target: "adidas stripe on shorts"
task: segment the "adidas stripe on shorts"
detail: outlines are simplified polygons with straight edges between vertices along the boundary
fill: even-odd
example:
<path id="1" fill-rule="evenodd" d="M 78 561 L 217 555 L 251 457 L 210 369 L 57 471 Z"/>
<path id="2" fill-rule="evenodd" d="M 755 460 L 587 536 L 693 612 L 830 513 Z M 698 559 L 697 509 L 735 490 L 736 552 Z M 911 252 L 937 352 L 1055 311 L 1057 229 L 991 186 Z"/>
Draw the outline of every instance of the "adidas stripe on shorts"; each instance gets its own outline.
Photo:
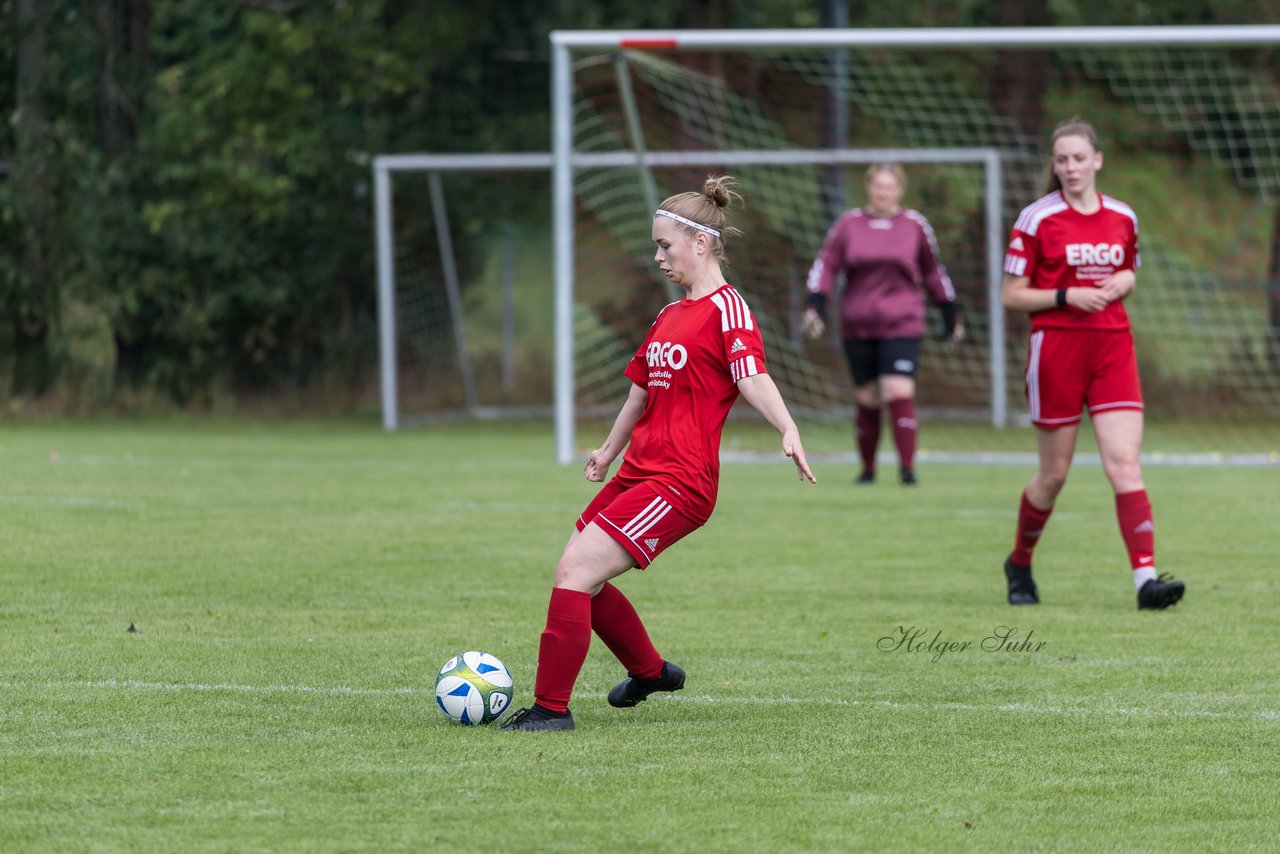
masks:
<path id="1" fill-rule="evenodd" d="M 621 482 L 616 476 L 606 484 L 583 512 L 576 525 L 580 532 L 592 521 L 622 545 L 635 560 L 638 568 L 645 569 L 656 556 L 700 526 L 680 513 L 647 483 Z"/>

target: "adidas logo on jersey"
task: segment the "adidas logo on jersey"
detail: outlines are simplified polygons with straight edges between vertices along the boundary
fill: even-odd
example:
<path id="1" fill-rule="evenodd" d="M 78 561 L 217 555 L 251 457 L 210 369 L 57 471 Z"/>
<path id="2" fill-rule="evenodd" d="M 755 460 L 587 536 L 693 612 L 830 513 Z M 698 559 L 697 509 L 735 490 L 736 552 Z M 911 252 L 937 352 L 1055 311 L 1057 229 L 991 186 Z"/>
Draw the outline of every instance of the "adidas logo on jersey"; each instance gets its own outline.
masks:
<path id="1" fill-rule="evenodd" d="M 1020 251 L 1025 251 L 1025 247 L 1019 235 L 1013 239 L 1013 240 L 1009 245 L 1009 250 Z"/>
<path id="2" fill-rule="evenodd" d="M 741 342 L 740 338 L 735 338 L 735 339 L 731 347 L 730 354 L 734 354 L 747 350 L 746 346 Z"/>
<path id="3" fill-rule="evenodd" d="M 656 547 L 659 541 L 659 538 L 649 538 L 644 540 L 645 545 L 651 553 Z"/>

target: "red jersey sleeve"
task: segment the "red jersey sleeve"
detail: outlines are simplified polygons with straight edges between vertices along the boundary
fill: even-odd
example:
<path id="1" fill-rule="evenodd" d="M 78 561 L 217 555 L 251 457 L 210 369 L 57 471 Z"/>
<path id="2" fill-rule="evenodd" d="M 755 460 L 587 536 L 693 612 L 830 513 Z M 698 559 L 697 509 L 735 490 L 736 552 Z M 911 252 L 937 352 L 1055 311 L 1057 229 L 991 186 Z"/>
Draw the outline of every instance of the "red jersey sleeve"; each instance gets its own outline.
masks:
<path id="1" fill-rule="evenodd" d="M 658 320 L 671 304 L 661 309 L 655 318 L 643 341 L 624 370 L 624 374 L 635 384 L 644 388 L 648 388 L 648 351 Z"/>
<path id="2" fill-rule="evenodd" d="M 758 374 L 766 373 L 763 340 L 757 323 L 746 302 L 734 288 L 727 286 L 711 296 L 712 302 L 719 308 L 721 344 L 728 371 L 733 382 Z"/>
<path id="3" fill-rule="evenodd" d="M 624 375 L 635 384 L 647 389 L 647 364 L 646 353 L 649 339 L 647 335 L 645 341 L 636 352 L 625 368 Z"/>
<path id="4" fill-rule="evenodd" d="M 1011 231 L 1010 240 L 1007 247 L 1003 270 L 1006 274 L 1017 277 L 1033 277 L 1037 264 L 1039 254 L 1037 237 L 1019 229 L 1016 225 Z"/>
<path id="5" fill-rule="evenodd" d="M 1139 248 L 1138 229 L 1138 225 L 1136 213 L 1132 215 L 1132 229 L 1129 244 L 1129 250 L 1126 254 L 1125 262 L 1118 269 L 1126 269 L 1137 270 L 1141 265 Z"/>

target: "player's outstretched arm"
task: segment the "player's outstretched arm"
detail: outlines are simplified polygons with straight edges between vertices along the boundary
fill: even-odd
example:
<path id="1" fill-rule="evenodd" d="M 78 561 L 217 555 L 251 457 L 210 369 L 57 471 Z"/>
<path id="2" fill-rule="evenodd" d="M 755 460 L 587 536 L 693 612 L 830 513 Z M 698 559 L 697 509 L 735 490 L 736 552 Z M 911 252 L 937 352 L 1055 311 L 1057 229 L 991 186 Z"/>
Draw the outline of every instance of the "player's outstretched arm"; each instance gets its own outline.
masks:
<path id="1" fill-rule="evenodd" d="M 769 375 L 761 373 L 738 380 L 737 386 L 742 395 L 782 436 L 782 449 L 784 454 L 794 462 L 800 480 L 816 483 L 816 478 L 808 465 L 797 428 L 776 386 Z"/>
<path id="2" fill-rule="evenodd" d="M 648 395 L 646 388 L 633 384 L 627 400 L 620 411 L 606 440 L 600 447 L 590 452 L 584 468 L 584 475 L 588 481 L 602 482 L 607 475 L 609 467 L 629 442 L 635 425 L 643 411 Z"/>

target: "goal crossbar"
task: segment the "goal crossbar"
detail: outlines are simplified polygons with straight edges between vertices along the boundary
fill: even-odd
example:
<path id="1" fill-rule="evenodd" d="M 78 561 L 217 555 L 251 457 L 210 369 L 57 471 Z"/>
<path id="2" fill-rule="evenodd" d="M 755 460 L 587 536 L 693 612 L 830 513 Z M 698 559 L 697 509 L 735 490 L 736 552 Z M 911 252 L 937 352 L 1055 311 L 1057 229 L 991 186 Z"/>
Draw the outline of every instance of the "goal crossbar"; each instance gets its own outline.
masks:
<path id="1" fill-rule="evenodd" d="M 1280 43 L 1280 25 L 1199 26 L 944 28 L 721 30 L 552 31 L 550 39 L 554 48 L 577 49 L 602 48 L 727 50 L 743 48 L 954 48 L 985 48 L 1030 49 L 1069 46 L 1112 47 L 1229 46 Z"/>

